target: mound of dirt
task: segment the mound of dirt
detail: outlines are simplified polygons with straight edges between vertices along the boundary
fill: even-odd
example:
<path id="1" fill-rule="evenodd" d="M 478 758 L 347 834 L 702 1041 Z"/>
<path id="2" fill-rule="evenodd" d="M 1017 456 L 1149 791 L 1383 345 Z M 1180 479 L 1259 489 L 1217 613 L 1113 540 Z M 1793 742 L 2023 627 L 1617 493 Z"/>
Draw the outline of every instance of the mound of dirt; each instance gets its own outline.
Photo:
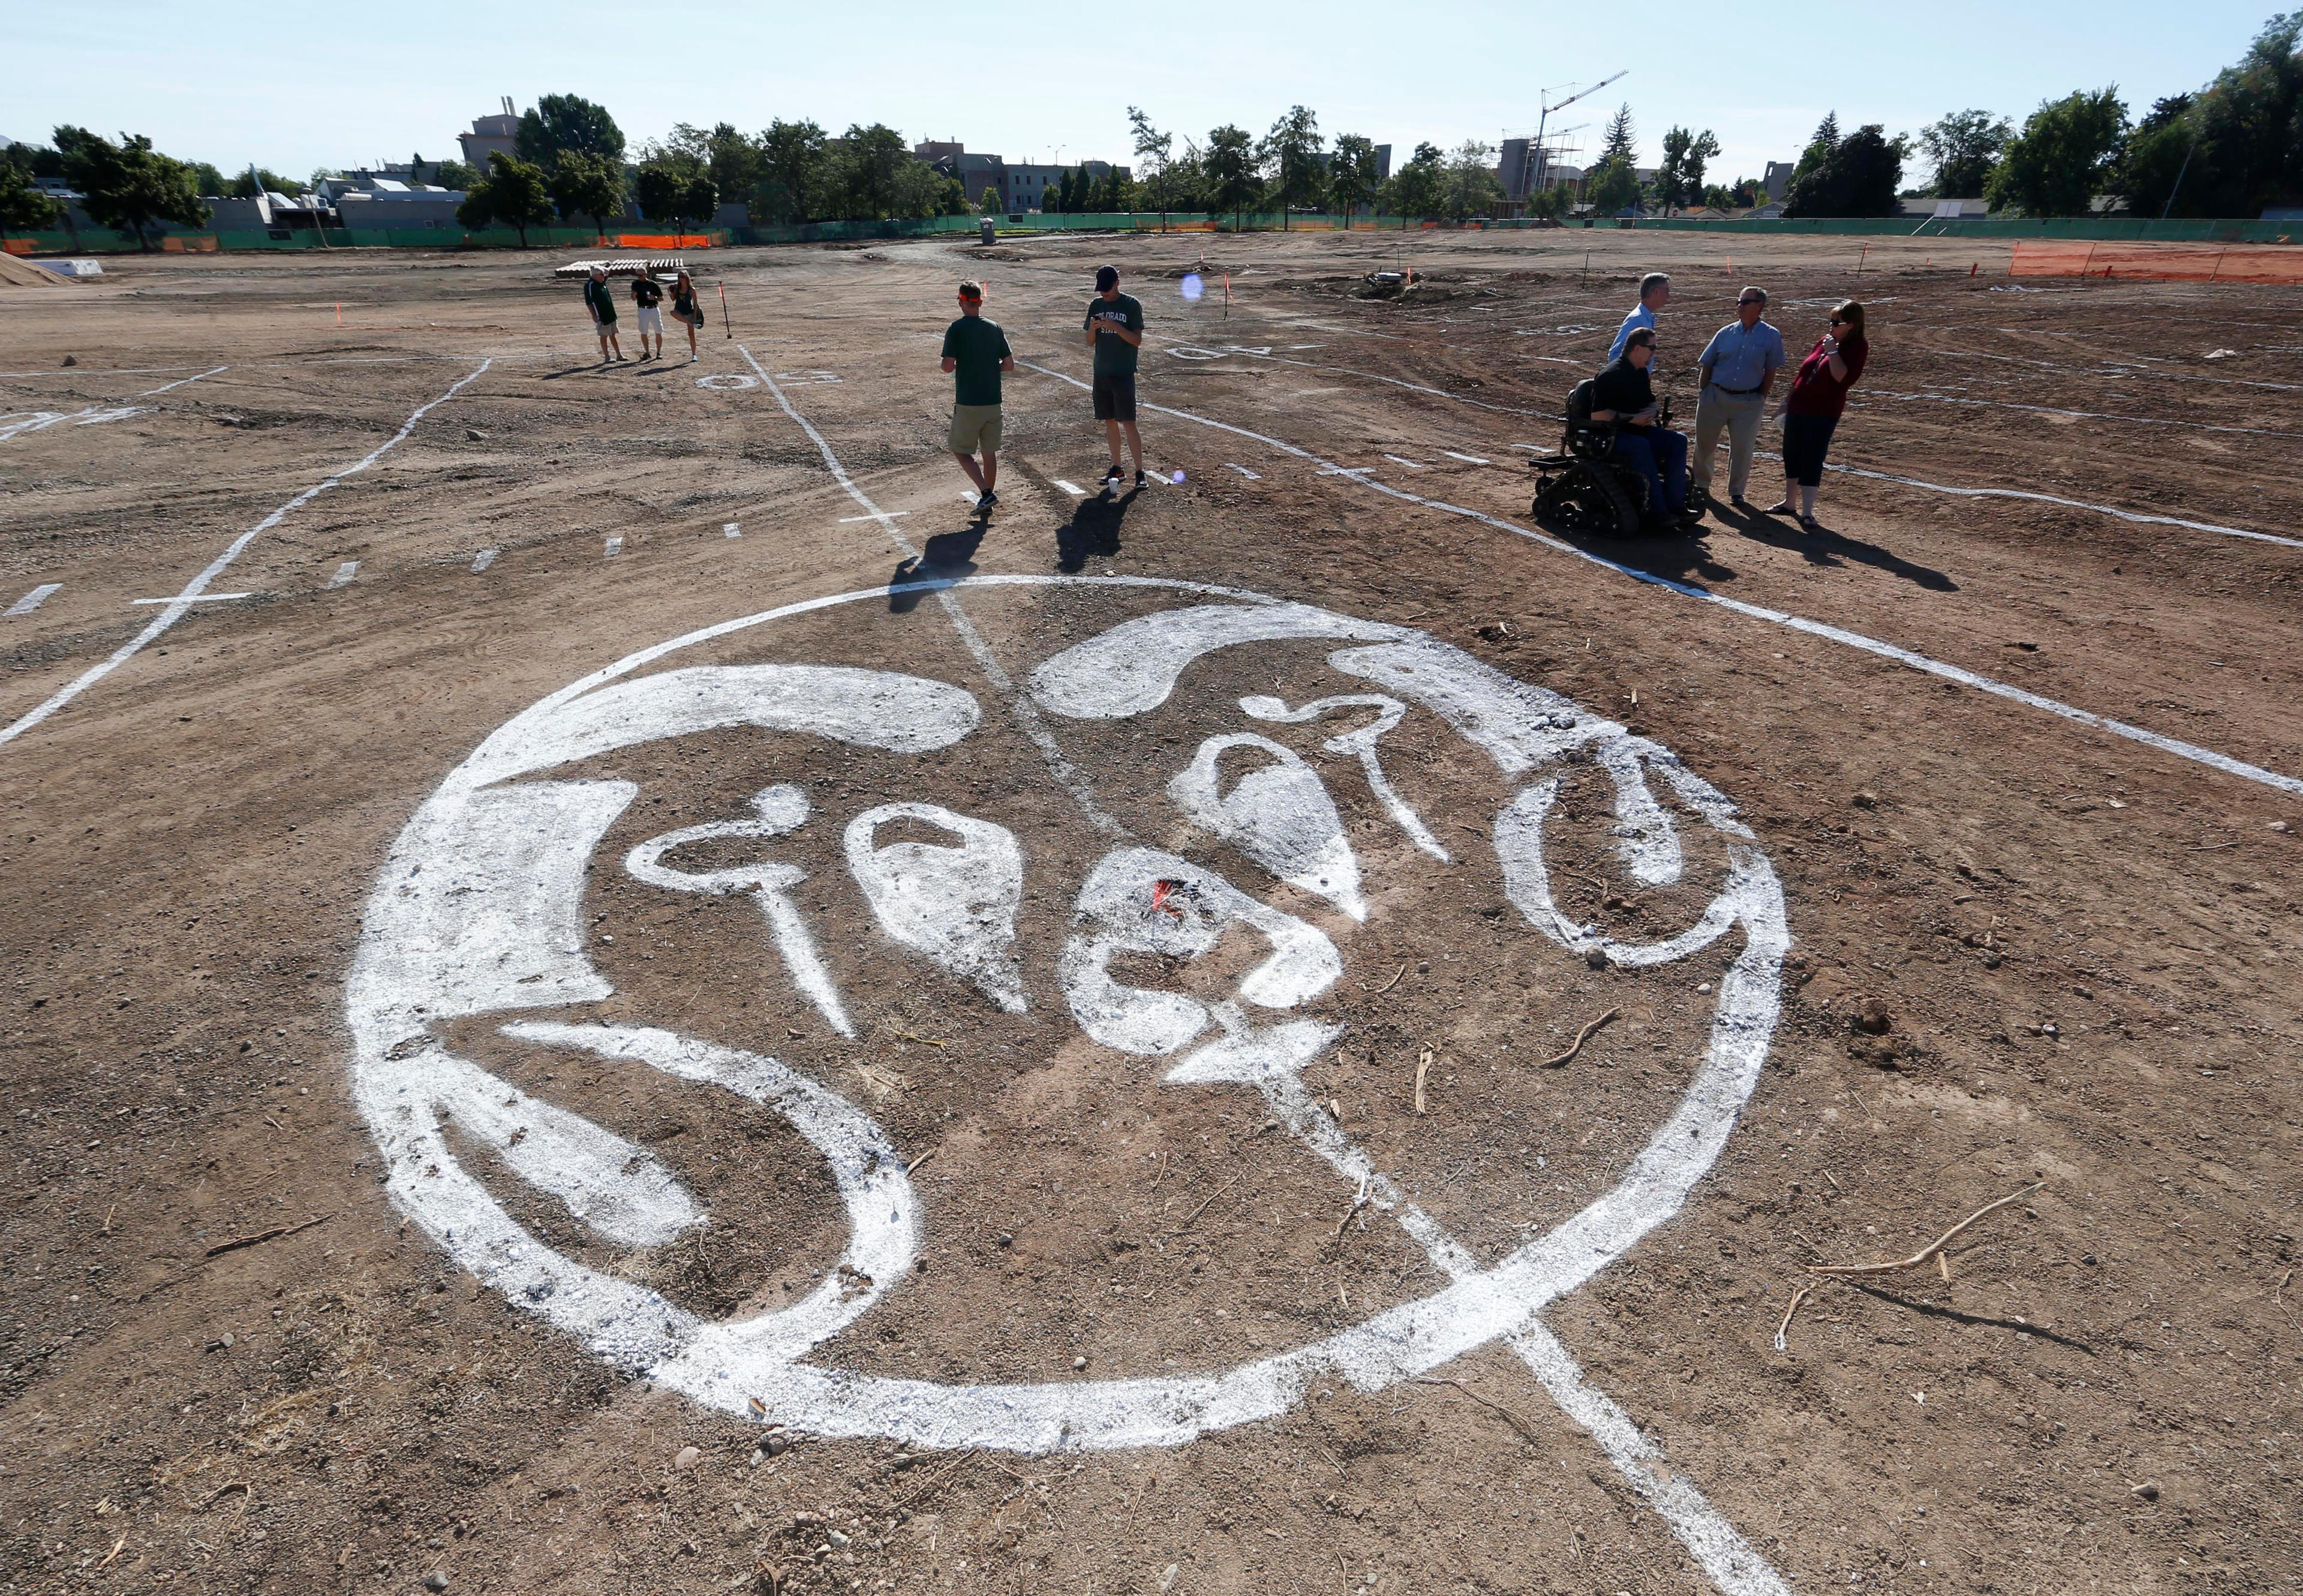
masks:
<path id="1" fill-rule="evenodd" d="M 0 252 L 0 285 L 17 287 L 41 287 L 62 286 L 72 281 L 4 252 Z"/>

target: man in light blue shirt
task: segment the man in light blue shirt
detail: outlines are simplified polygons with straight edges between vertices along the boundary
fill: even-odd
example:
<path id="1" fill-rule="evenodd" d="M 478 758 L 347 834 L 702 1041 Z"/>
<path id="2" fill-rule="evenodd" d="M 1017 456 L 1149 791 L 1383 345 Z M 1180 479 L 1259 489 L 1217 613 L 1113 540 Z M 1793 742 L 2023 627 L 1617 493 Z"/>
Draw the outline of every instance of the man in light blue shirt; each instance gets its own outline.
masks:
<path id="1" fill-rule="evenodd" d="M 1665 273 L 1649 273 L 1640 281 L 1639 303 L 1624 318 L 1609 348 L 1607 359 L 1609 362 L 1622 358 L 1627 340 L 1633 331 L 1642 328 L 1654 330 L 1658 324 L 1658 315 L 1666 305 L 1670 296 L 1670 279 Z"/>
<path id="2" fill-rule="evenodd" d="M 1700 357 L 1700 380 L 1690 481 L 1691 496 L 1708 494 L 1720 431 L 1728 430 L 1731 443 L 1730 497 L 1735 507 L 1749 509 L 1745 493 L 1767 394 L 1786 358 L 1780 333 L 1762 318 L 1768 297 L 1763 289 L 1746 286 L 1739 294 L 1737 319 L 1717 333 Z"/>

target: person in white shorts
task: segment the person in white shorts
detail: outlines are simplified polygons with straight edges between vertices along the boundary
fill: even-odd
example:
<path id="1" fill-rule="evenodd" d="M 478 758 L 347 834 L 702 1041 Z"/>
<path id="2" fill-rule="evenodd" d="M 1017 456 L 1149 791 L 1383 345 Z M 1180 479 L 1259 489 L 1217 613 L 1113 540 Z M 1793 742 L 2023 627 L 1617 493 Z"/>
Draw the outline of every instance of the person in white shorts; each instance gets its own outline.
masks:
<path id="1" fill-rule="evenodd" d="M 633 279 L 632 297 L 637 308 L 637 319 L 643 359 L 662 358 L 663 338 L 661 307 L 662 291 L 651 274 L 644 272 Z M 652 336 L 654 341 L 652 350 L 649 341 Z"/>

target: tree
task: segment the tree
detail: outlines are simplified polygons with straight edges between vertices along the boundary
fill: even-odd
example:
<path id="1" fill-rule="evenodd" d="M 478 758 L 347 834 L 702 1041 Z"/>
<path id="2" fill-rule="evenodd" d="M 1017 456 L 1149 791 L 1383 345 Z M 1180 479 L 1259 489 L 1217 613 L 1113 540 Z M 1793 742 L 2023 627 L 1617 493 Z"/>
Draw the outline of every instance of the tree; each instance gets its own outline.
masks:
<path id="1" fill-rule="evenodd" d="M 1526 213 L 1530 217 L 1552 220 L 1556 220 L 1566 212 L 1573 200 L 1566 185 L 1562 182 L 1531 190 L 1526 201 Z"/>
<path id="2" fill-rule="evenodd" d="M 1888 139 L 1881 124 L 1866 124 L 1843 138 L 1837 136 L 1835 116 L 1827 119 L 1831 137 L 1827 146 L 1819 129 L 1818 139 L 1809 147 L 1817 158 L 1811 163 L 1804 158 L 1785 195 L 1785 215 L 1793 217 L 1844 217 L 1885 216 L 1897 214 L 1903 165 L 1909 152 L 1909 140 L 1902 137 Z"/>
<path id="3" fill-rule="evenodd" d="M 1273 174 L 1269 196 L 1278 204 L 1284 230 L 1287 228 L 1290 207 L 1315 197 L 1322 176 L 1320 156 L 1324 140 L 1319 132 L 1316 113 L 1298 104 L 1273 123 L 1258 150 Z"/>
<path id="4" fill-rule="evenodd" d="M 663 144 L 694 156 L 723 196 L 750 194 L 759 182 L 762 171 L 761 143 L 723 121 L 708 131 L 684 122 L 676 124 Z"/>
<path id="5" fill-rule="evenodd" d="M 221 191 L 221 197 L 242 199 L 255 199 L 268 192 L 291 193 L 299 186 L 295 182 L 268 169 L 257 167 L 242 171 L 228 181 Z"/>
<path id="6" fill-rule="evenodd" d="M 55 144 L 64 157 L 63 176 L 84 196 L 81 207 L 100 224 L 135 238 L 143 251 L 151 251 L 150 230 L 156 224 L 169 223 L 193 229 L 207 226 L 208 210 L 201 200 L 192 166 L 156 152 L 148 136 L 122 134 L 117 145 L 77 127 L 59 126 L 55 132 Z"/>
<path id="7" fill-rule="evenodd" d="M 542 96 L 534 107 L 521 115 L 515 132 L 515 148 L 520 160 L 552 171 L 562 153 L 573 151 L 621 162 L 626 149 L 626 139 L 608 112 L 597 104 L 573 95 Z"/>
<path id="8" fill-rule="evenodd" d="M 1703 178 L 1709 159 L 1719 154 L 1719 144 L 1708 129 L 1699 134 L 1675 124 L 1666 133 L 1662 145 L 1662 160 L 1655 179 L 1655 192 L 1668 216 L 1673 208 L 1700 198 L 1703 191 Z"/>
<path id="9" fill-rule="evenodd" d="M 957 181 L 936 171 L 913 156 L 898 131 L 876 122 L 868 127 L 854 124 L 838 139 L 825 146 L 822 211 L 844 220 L 875 220 L 957 213 L 965 209 L 964 190 Z"/>
<path id="10" fill-rule="evenodd" d="M 433 164 L 432 181 L 437 186 L 452 190 L 466 190 L 477 181 L 478 174 L 474 168 L 460 160 L 448 159 Z"/>
<path id="11" fill-rule="evenodd" d="M 1593 164 L 1595 168 L 1619 160 L 1626 168 L 1637 166 L 1634 122 L 1626 101 L 1609 120 L 1600 149 Z"/>
<path id="12" fill-rule="evenodd" d="M 1150 199 L 1161 212 L 1163 232 L 1168 229 L 1172 185 L 1169 168 L 1174 137 L 1155 128 L 1140 107 L 1129 106 L 1128 112 L 1139 181 L 1144 184 Z"/>
<path id="13" fill-rule="evenodd" d="M 634 175 L 634 193 L 642 215 L 650 222 L 681 224 L 687 215 L 688 187 L 699 181 L 708 182 L 701 158 L 690 151 L 652 143 L 645 148 Z"/>
<path id="14" fill-rule="evenodd" d="M 478 232 L 497 225 L 513 226 L 519 232 L 522 249 L 527 247 L 527 228 L 550 224 L 553 215 L 546 174 L 540 165 L 500 152 L 490 155 L 490 172 L 473 185 L 456 214 L 460 225 Z"/>
<path id="15" fill-rule="evenodd" d="M 2044 102 L 2011 141 L 1986 182 L 1986 193 L 1995 208 L 2015 208 L 2030 216 L 2083 215 L 2090 213 L 2094 198 L 2114 187 L 2128 131 L 2128 114 L 2114 85 L 2096 92 L 2076 92 L 2057 102 Z"/>
<path id="16" fill-rule="evenodd" d="M 195 186 L 195 192 L 201 197 L 223 197 L 228 182 L 221 171 L 211 163 L 204 162 L 187 163 L 189 173 Z"/>
<path id="17" fill-rule="evenodd" d="M 2198 94 L 2163 98 L 2137 127 L 2129 141 L 2123 185 L 2133 209 L 2146 215 L 2251 216 L 2267 207 L 2303 201 L 2303 11 L 2272 18 L 2239 63 L 2224 70 Z"/>
<path id="18" fill-rule="evenodd" d="M 1325 202 L 1331 212 L 1345 218 L 1346 227 L 1353 213 L 1373 199 L 1379 187 L 1376 153 L 1371 139 L 1358 134 L 1338 134 L 1328 167 Z"/>
<path id="19" fill-rule="evenodd" d="M 1918 141 L 1935 166 L 1931 188 L 1935 197 L 1945 198 L 1980 196 L 1985 179 L 2002 156 L 2013 131 L 2011 122 L 1978 108 L 1950 113 L 1920 131 Z"/>
<path id="20" fill-rule="evenodd" d="M 1445 156 L 1438 148 L 1425 141 L 1417 144 L 1411 159 L 1396 171 L 1388 183 L 1386 199 L 1389 208 L 1404 220 L 1438 215 L 1445 204 Z"/>
<path id="21" fill-rule="evenodd" d="M 1504 197 L 1501 183 L 1493 165 L 1496 155 L 1495 147 L 1474 140 L 1465 140 L 1447 160 L 1443 170 L 1440 208 L 1447 216 L 1458 222 L 1478 215 L 1490 215 Z"/>
<path id="22" fill-rule="evenodd" d="M 987 184 L 980 195 L 977 208 L 981 215 L 992 215 L 1004 214 L 1005 206 L 1000 190 L 996 185 Z"/>
<path id="23" fill-rule="evenodd" d="M 599 156 L 575 151 L 563 152 L 548 181 L 551 193 L 563 216 L 589 215 L 594 220 L 595 232 L 605 232 L 608 217 L 623 214 L 625 204 L 625 175 L 621 165 Z"/>
<path id="24" fill-rule="evenodd" d="M 804 222 L 818 219 L 827 214 L 823 204 L 833 182 L 829 168 L 828 140 L 824 130 L 812 121 L 788 122 L 777 119 L 759 139 L 760 178 L 753 203 L 764 207 L 771 219 Z"/>
<path id="25" fill-rule="evenodd" d="M 64 218 L 64 206 L 31 187 L 30 167 L 8 160 L 0 162 L 0 232 L 23 233 L 53 228 Z"/>
<path id="26" fill-rule="evenodd" d="M 1587 173 L 1584 185 L 1584 198 L 1597 215 L 1613 215 L 1638 204 L 1641 190 L 1635 172 L 1628 160 L 1619 156 L 1602 161 Z"/>
<path id="27" fill-rule="evenodd" d="M 1208 178 L 1208 199 L 1211 208 L 1219 214 L 1228 212 L 1234 215 L 1236 229 L 1246 207 L 1256 200 L 1261 192 L 1253 136 L 1235 124 L 1227 124 L 1211 131 L 1202 161 Z"/>

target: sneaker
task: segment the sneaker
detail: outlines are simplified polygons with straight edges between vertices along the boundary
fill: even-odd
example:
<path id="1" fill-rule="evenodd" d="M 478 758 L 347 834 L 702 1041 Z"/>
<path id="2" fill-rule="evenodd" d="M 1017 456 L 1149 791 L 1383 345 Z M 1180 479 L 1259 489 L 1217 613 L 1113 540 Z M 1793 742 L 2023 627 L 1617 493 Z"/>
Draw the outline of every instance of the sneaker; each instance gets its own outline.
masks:
<path id="1" fill-rule="evenodd" d="M 1135 472 L 1134 486 L 1139 489 L 1147 485 L 1147 476 L 1144 470 L 1139 469 Z"/>
<path id="2" fill-rule="evenodd" d="M 987 512 L 998 503 L 998 495 L 993 491 L 986 490 L 978 498 L 975 508 L 979 514 Z"/>
<path id="3" fill-rule="evenodd" d="M 1106 483 L 1116 483 L 1123 479 L 1123 468 L 1116 462 L 1108 469 L 1101 480 Z"/>
<path id="4" fill-rule="evenodd" d="M 1745 497 L 1739 494 L 1731 496 L 1731 502 L 1733 506 L 1747 512 L 1752 511 L 1754 508 Z"/>
<path id="5" fill-rule="evenodd" d="M 696 363 L 700 357 L 696 353 L 692 353 L 689 363 Z"/>
<path id="6" fill-rule="evenodd" d="M 1819 532 L 1821 528 L 1818 520 L 1811 515 L 1802 515 L 1798 518 L 1799 524 L 1804 531 L 1812 534 Z"/>

